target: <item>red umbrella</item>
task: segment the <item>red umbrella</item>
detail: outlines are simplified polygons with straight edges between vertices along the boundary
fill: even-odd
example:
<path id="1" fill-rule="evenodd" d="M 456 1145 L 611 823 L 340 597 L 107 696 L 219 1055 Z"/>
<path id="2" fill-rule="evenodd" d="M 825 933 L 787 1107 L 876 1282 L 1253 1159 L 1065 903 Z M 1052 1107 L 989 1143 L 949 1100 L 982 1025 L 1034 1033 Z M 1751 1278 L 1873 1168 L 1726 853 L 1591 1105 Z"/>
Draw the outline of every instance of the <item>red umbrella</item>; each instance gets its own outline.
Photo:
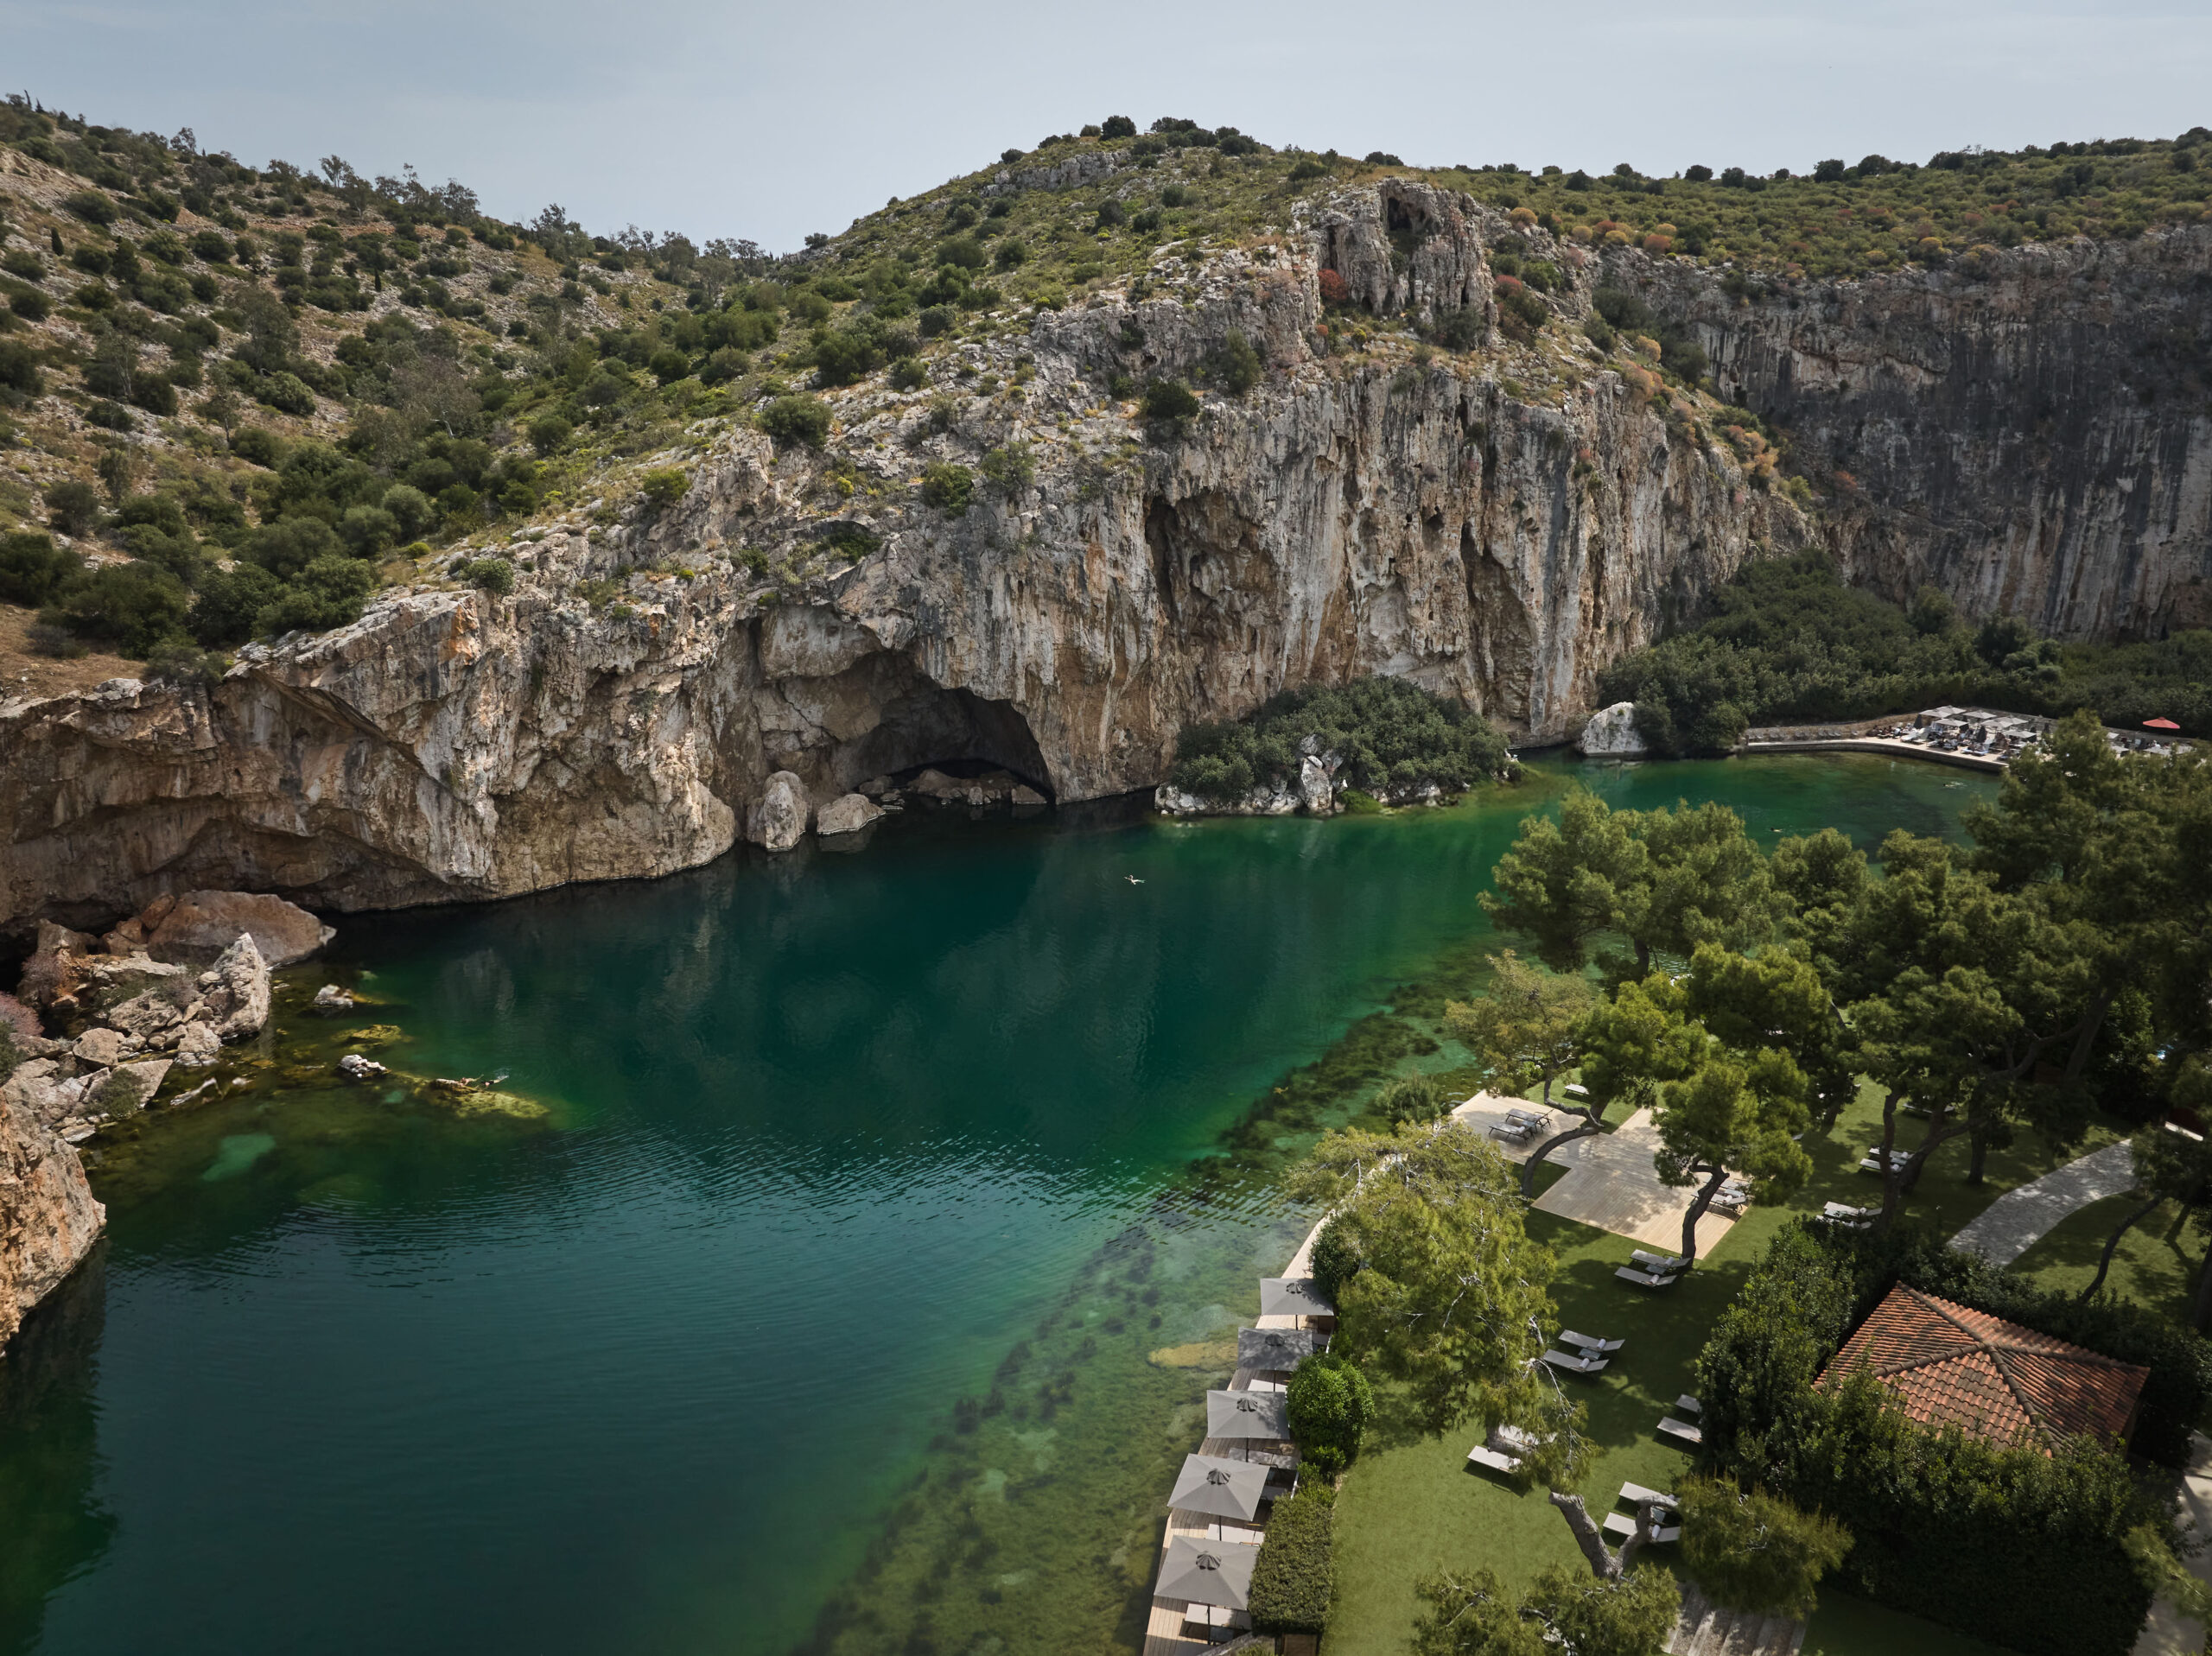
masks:
<path id="1" fill-rule="evenodd" d="M 2158 718 L 2144 721 L 2145 726 L 2148 728 L 2169 731 L 2178 731 L 2180 727 L 2176 722 L 2164 718 Z"/>

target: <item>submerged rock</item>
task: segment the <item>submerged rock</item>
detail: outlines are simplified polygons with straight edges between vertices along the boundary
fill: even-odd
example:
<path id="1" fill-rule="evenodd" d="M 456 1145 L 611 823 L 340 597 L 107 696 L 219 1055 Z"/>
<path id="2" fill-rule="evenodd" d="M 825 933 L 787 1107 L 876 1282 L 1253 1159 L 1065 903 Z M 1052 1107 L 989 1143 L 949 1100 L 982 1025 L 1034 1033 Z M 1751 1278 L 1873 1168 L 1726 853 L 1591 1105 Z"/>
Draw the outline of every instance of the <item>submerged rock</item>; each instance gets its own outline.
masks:
<path id="1" fill-rule="evenodd" d="M 1619 701 L 1602 709 L 1588 719 L 1576 744 L 1585 756 L 1595 758 L 1643 758 L 1649 752 L 1634 721 L 1636 709 L 1633 701 Z"/>
<path id="2" fill-rule="evenodd" d="M 311 1004 L 311 1010 L 320 1013 L 329 1014 L 352 1011 L 356 1004 L 353 997 L 337 985 L 324 985 L 317 992 Z"/>
<path id="3" fill-rule="evenodd" d="M 359 1081 L 381 1077 L 390 1073 L 386 1066 L 357 1053 L 348 1053 L 340 1058 L 337 1067 L 341 1074 L 353 1080 Z"/>
<path id="4" fill-rule="evenodd" d="M 887 814 L 863 793 L 855 792 L 844 795 L 821 809 L 817 820 L 817 833 L 826 836 L 851 833 L 864 828 Z"/>

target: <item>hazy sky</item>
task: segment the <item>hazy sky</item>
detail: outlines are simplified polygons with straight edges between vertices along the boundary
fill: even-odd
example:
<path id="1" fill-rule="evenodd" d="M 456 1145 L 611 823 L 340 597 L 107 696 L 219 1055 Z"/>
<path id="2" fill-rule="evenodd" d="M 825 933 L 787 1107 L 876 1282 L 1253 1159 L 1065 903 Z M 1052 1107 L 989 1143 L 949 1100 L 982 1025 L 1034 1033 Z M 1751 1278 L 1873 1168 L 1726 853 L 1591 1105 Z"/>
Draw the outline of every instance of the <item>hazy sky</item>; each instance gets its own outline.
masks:
<path id="1" fill-rule="evenodd" d="M 1053 8 L 970 0 L 948 3 L 729 4 L 664 0 L 594 6 L 570 0 L 0 0 L 0 80 L 98 122 L 167 133 L 190 124 L 204 146 L 257 163 L 341 155 L 366 174 L 413 164 L 429 182 L 460 178 L 501 217 L 525 218 L 554 200 L 596 232 L 624 226 L 752 238 L 777 251 L 1039 138 L 1117 113 L 1233 124 L 1272 144 L 1395 152 L 1413 164 L 1501 162 L 1672 172 L 1694 162 L 1765 170 L 1876 152 L 1912 161 L 1976 142 L 1998 148 L 2100 136 L 2162 136 L 2212 119 L 2212 2 L 1995 4 L 1989 0 L 1804 4 L 1786 0 L 1560 3 L 1166 3 L 1150 0 Z"/>

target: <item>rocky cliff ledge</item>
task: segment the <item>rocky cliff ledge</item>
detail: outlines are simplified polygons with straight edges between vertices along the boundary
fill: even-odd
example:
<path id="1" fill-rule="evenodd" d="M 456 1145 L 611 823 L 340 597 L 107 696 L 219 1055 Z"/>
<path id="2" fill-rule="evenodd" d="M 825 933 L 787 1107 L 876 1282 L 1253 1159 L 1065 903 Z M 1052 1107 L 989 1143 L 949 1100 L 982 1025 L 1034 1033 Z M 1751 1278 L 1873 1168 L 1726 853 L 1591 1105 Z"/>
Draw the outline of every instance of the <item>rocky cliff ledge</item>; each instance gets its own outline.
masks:
<path id="1" fill-rule="evenodd" d="M 505 896 L 574 880 L 657 874 L 709 860 L 743 836 L 772 774 L 789 772 L 818 807 L 874 777 L 957 758 L 988 761 L 1067 801 L 1156 784 L 1185 721 L 1240 715 L 1285 685 L 1382 673 L 1409 676 L 1539 740 L 1578 729 L 1599 668 L 1651 637 L 1758 551 L 1825 541 L 1888 587 L 1935 576 L 1982 610 L 2040 594 L 2032 618 L 2075 634 L 2141 630 L 2192 613 L 2210 548 L 2202 401 L 2145 399 L 2118 358 L 2202 308 L 2209 238 L 2196 229 L 2097 250 L 2088 275 L 2046 249 L 1993 256 L 1988 270 L 1732 294 L 1711 273 L 1624 251 L 1599 260 L 1530 230 L 1520 247 L 1566 270 L 1556 324 L 1517 344 L 1497 331 L 1488 251 L 1513 229 L 1462 196 L 1397 180 L 1297 212 L 1281 232 L 1224 251 L 1163 248 L 1145 282 L 932 360 L 938 386 L 902 395 L 874 381 L 836 396 L 838 424 L 824 450 L 778 449 L 750 426 L 709 422 L 655 464 L 684 466 L 689 492 L 663 510 L 622 489 L 517 538 L 515 591 L 503 598 L 435 581 L 388 593 L 344 631 L 251 649 L 212 688 L 111 683 L 89 695 L 0 703 L 0 929 L 22 933 L 37 915 L 90 927 L 187 885 L 255 887 L 331 910 Z M 1603 359 L 1574 329 L 1599 281 L 1639 287 L 1699 328 L 1731 397 L 1805 419 L 1840 480 L 1809 516 L 1742 468 L 1717 409 Z M 1257 347 L 1266 371 L 1241 398 L 1215 393 L 1182 429 L 1145 424 L 1107 384 L 1196 371 L 1236 332 Z M 921 470 L 1022 444 L 1032 460 L 956 517 L 920 500 Z M 1380 319 L 1471 310 L 1489 341 L 1465 354 L 1431 353 Z M 2064 452 L 2059 437 L 2105 409 L 2115 422 L 2091 459 Z M 1357 308 L 1324 314 L 1321 272 L 1336 271 Z M 1922 406 L 1950 409 L 1957 428 L 1930 432 Z"/>

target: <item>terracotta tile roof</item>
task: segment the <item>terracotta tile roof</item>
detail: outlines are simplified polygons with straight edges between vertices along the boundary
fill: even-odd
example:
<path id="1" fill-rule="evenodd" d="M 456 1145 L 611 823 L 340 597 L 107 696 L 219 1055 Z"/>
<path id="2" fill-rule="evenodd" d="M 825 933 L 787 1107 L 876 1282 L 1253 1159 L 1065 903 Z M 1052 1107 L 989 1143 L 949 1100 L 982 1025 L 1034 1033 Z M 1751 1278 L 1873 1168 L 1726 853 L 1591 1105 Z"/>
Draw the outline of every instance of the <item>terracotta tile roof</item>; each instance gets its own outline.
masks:
<path id="1" fill-rule="evenodd" d="M 1952 1424 L 1994 1442 L 2048 1449 L 2067 1437 L 2087 1433 L 2107 1441 L 2125 1441 L 2149 1371 L 1901 1285 L 1896 1285 L 1827 1365 L 1818 1383 L 1828 1387 L 1864 1362 L 1911 1418 L 1929 1425 Z"/>

